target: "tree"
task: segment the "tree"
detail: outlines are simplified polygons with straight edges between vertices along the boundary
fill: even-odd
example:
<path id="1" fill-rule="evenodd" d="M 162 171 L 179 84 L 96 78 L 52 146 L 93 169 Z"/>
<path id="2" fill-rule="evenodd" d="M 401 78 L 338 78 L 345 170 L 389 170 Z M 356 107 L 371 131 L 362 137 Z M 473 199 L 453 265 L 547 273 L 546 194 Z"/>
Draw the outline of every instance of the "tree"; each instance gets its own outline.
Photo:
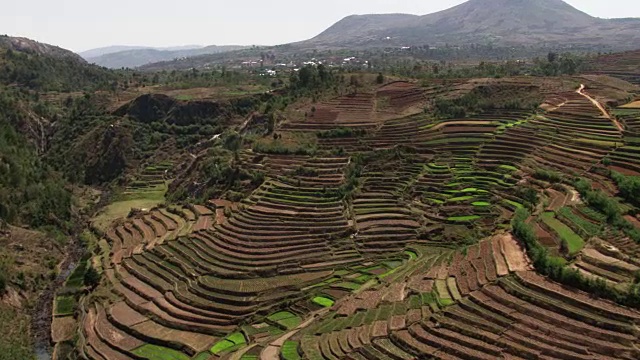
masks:
<path id="1" fill-rule="evenodd" d="M 239 153 L 242 148 L 243 140 L 242 136 L 233 130 L 226 138 L 224 141 L 224 145 L 225 149 L 233 152 L 234 156 L 234 164 L 239 161 Z"/>
<path id="2" fill-rule="evenodd" d="M 560 72 L 564 74 L 574 75 L 577 71 L 578 65 L 573 57 L 569 55 L 566 55 L 561 58 L 560 67 Z"/>
<path id="3" fill-rule="evenodd" d="M 358 90 L 361 86 L 361 83 L 357 75 L 356 76 L 355 74 L 350 77 L 350 84 L 353 89 L 353 94 L 357 94 Z"/>
<path id="4" fill-rule="evenodd" d="M 0 294 L 2 294 L 5 292 L 7 285 L 7 283 L 6 272 L 4 268 L 0 268 Z"/>
<path id="5" fill-rule="evenodd" d="M 84 285 L 92 289 L 98 286 L 100 282 L 101 278 L 101 276 L 98 272 L 93 266 L 89 266 L 89 267 L 85 273 L 83 281 L 84 281 Z"/>
<path id="6" fill-rule="evenodd" d="M 274 113 L 269 113 L 268 115 L 267 130 L 268 134 L 270 134 L 274 132 L 276 125 L 276 117 Z"/>
<path id="7" fill-rule="evenodd" d="M 547 58 L 549 63 L 553 63 L 557 60 L 558 56 L 558 54 L 554 52 L 549 52 L 547 56 Z"/>
<path id="8" fill-rule="evenodd" d="M 385 79 L 383 74 L 381 73 L 379 73 L 376 79 L 377 84 L 383 84 Z"/>
<path id="9" fill-rule="evenodd" d="M 539 202 L 538 192 L 534 189 L 530 187 L 520 187 L 516 189 L 516 193 L 519 197 L 523 199 L 526 205 L 527 205 L 532 211 L 535 207 Z"/>
<path id="10" fill-rule="evenodd" d="M 299 80 L 302 87 L 310 87 L 311 84 L 312 86 L 314 75 L 314 71 L 310 66 L 306 66 L 299 70 L 298 75 Z"/>

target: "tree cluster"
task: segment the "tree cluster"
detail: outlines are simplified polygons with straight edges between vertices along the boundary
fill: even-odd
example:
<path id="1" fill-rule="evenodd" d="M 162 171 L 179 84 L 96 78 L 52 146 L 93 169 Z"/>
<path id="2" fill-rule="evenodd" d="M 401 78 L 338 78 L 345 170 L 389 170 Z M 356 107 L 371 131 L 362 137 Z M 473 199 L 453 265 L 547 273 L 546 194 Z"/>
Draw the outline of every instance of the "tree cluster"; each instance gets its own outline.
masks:
<path id="1" fill-rule="evenodd" d="M 594 190 L 591 183 L 587 180 L 582 178 L 575 181 L 574 186 L 581 195 L 583 199 L 587 204 L 605 215 L 608 223 L 612 226 L 622 231 L 637 243 L 640 243 L 640 231 L 635 226 L 625 219 L 621 210 L 618 202 L 616 199 L 609 196 L 600 190 Z"/>
<path id="2" fill-rule="evenodd" d="M 530 72 L 534 75 L 543 76 L 574 75 L 583 71 L 586 65 L 586 58 L 569 53 L 559 54 L 555 52 L 549 52 L 546 59 L 536 58 L 534 61 L 534 65 Z"/>
<path id="3" fill-rule="evenodd" d="M 631 203 L 636 205 L 640 205 L 640 177 L 634 176 L 626 176 L 620 173 L 613 171 L 611 175 L 617 186 L 620 194 L 623 198 Z"/>
<path id="4" fill-rule="evenodd" d="M 462 96 L 454 99 L 446 99 L 440 98 L 436 99 L 433 107 L 433 111 L 436 117 L 446 119 L 459 118 L 463 118 L 468 115 L 496 109 L 517 110 L 532 110 L 538 107 L 543 100 L 537 88 L 533 87 L 504 86 L 500 86 L 481 86 Z"/>
<path id="5" fill-rule="evenodd" d="M 621 289 L 608 285 L 603 279 L 592 279 L 581 274 L 578 270 L 570 268 L 566 266 L 564 260 L 550 256 L 546 248 L 539 243 L 533 226 L 527 223 L 530 214 L 527 210 L 519 209 L 512 220 L 512 231 L 513 235 L 524 243 L 529 257 L 532 261 L 537 272 L 550 278 L 560 283 L 565 284 L 590 293 L 602 298 L 611 300 L 626 306 L 640 307 L 640 288 L 636 283 L 627 289 Z"/>
<path id="6" fill-rule="evenodd" d="M 15 125 L 26 122 L 25 116 L 16 99 L 6 94 L 0 94 L 0 219 L 12 224 L 22 224 L 38 227 L 49 225 L 64 225 L 71 217 L 71 194 L 65 188 L 65 182 L 61 176 L 50 168 L 47 164 L 41 161 L 34 147 L 15 129 Z"/>
<path id="7" fill-rule="evenodd" d="M 9 50 L 4 51 L 0 50 L 0 84 L 16 84 L 22 87 L 40 91 L 57 91 L 66 92 L 84 90 L 107 89 L 110 83 L 118 79 L 116 74 L 106 69 L 96 66 L 83 63 L 71 58 L 61 58 Z"/>

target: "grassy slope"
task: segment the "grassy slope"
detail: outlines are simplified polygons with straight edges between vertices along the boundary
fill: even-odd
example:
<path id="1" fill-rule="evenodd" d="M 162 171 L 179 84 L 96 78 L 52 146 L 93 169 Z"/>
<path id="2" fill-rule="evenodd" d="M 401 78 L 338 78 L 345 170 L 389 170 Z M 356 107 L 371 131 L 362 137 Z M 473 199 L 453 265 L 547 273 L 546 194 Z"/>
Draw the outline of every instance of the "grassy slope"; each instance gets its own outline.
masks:
<path id="1" fill-rule="evenodd" d="M 25 360 L 35 359 L 35 354 L 32 347 L 29 328 L 30 318 L 23 313 L 18 311 L 7 305 L 0 303 L 0 360 L 14 360 L 18 359 Z"/>
<path id="2" fill-rule="evenodd" d="M 104 230 L 116 219 L 126 217 L 132 209 L 149 209 L 165 202 L 165 196 L 167 189 L 166 185 L 160 185 L 154 189 L 137 191 L 134 193 L 121 196 L 118 200 L 105 207 L 97 217 L 93 221 L 93 225 L 99 229 Z"/>

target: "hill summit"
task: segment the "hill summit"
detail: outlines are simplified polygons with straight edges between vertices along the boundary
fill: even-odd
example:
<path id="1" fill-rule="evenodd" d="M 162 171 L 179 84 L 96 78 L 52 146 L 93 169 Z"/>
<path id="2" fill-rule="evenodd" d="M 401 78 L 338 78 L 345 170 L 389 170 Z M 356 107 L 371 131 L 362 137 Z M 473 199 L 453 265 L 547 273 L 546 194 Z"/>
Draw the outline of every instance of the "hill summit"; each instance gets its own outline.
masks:
<path id="1" fill-rule="evenodd" d="M 304 43 L 319 46 L 363 46 L 444 44 L 493 43 L 504 45 L 608 45 L 614 48 L 631 48 L 640 46 L 640 19 L 602 19 L 591 16 L 575 8 L 561 0 L 472 0 L 446 10 L 422 16 L 399 14 L 350 16 L 340 21 L 316 37 Z"/>
<path id="2" fill-rule="evenodd" d="M 13 37 L 5 35 L 0 35 L 0 49 L 9 49 L 20 52 L 39 55 L 59 59 L 72 60 L 81 63 L 87 63 L 80 56 L 68 50 L 52 45 L 42 43 L 23 37 Z"/>

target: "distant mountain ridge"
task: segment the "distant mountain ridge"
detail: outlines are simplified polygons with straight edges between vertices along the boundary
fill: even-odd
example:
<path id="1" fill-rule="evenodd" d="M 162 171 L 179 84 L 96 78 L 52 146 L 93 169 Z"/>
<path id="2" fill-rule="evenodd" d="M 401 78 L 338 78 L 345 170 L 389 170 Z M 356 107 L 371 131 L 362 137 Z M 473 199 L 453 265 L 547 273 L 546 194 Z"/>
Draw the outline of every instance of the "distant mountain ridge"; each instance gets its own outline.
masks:
<path id="1" fill-rule="evenodd" d="M 640 47 L 640 19 L 633 18 L 617 19 L 602 19 L 591 16 L 575 8 L 561 0 L 470 0 L 462 4 L 439 12 L 421 16 L 401 14 L 377 15 L 357 15 L 346 17 L 314 38 L 296 44 L 305 47 L 393 46 L 436 45 L 460 45 L 472 43 L 510 45 L 569 45 L 573 44 L 598 45 L 607 44 L 617 48 L 629 48 Z"/>
<path id="2" fill-rule="evenodd" d="M 119 45 L 114 45 L 112 46 L 102 47 L 88 50 L 77 53 L 81 56 L 86 59 L 99 57 L 101 56 L 119 52 L 133 50 L 152 49 L 164 51 L 170 51 L 185 50 L 198 49 L 204 47 L 200 45 L 186 45 L 170 47 L 137 46 Z"/>
<path id="3" fill-rule="evenodd" d="M 201 55 L 213 54 L 244 49 L 248 46 L 229 45 L 227 46 L 219 46 L 214 45 L 203 47 L 188 46 L 163 49 L 138 47 L 136 48 L 112 52 L 107 52 L 111 49 L 98 49 L 90 50 L 89 53 L 98 53 L 103 52 L 103 55 L 93 56 L 87 56 L 87 52 L 83 52 L 86 60 L 91 63 L 110 68 L 133 68 L 153 63 L 172 60 L 178 58 L 189 57 Z"/>

